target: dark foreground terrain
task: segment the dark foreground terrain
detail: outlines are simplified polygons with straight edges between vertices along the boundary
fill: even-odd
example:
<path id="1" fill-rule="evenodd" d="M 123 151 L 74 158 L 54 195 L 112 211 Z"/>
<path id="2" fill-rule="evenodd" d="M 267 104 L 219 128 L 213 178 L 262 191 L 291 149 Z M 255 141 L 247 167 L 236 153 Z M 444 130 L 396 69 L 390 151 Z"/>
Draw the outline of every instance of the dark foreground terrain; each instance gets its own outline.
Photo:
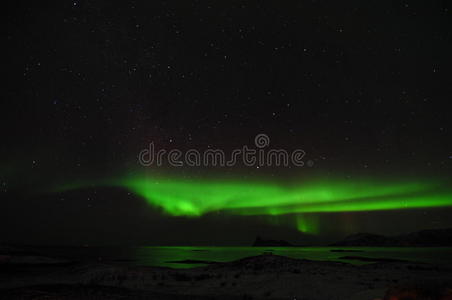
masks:
<path id="1" fill-rule="evenodd" d="M 193 299 L 336 299 L 361 300 L 383 298 L 389 288 L 398 293 L 423 293 L 422 288 L 435 297 L 426 299 L 452 299 L 445 295 L 452 282 L 452 265 L 432 265 L 398 261 L 385 261 L 360 266 L 336 262 L 324 262 L 294 259 L 270 254 L 250 257 L 227 263 L 215 263 L 208 266 L 190 269 L 175 269 L 155 267 L 141 267 L 110 264 L 73 262 L 57 259 L 23 254 L 19 256 L 13 255 L 0 255 L 0 299 Z M 425 298 L 405 298 L 409 299 L 423 299 Z"/>

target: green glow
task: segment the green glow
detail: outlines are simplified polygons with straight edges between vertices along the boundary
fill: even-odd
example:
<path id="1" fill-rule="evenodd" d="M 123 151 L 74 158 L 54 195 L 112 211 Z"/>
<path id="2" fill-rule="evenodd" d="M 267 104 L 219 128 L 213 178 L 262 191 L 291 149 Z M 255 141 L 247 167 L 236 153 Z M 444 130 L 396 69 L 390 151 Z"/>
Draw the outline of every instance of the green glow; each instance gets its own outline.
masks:
<path id="1" fill-rule="evenodd" d="M 135 177 L 119 181 L 120 185 L 127 188 L 146 199 L 149 204 L 162 208 L 167 213 L 174 216 L 199 216 L 214 211 L 222 210 L 241 215 L 277 215 L 293 213 L 307 213 L 407 209 L 430 207 L 452 206 L 452 194 L 450 190 L 446 190 L 441 185 L 423 182 L 395 183 L 385 183 L 369 181 L 325 181 L 305 182 L 293 185 L 287 185 L 252 182 L 245 183 L 225 181 L 205 180 L 186 180 L 162 178 L 140 177 Z"/>
<path id="2" fill-rule="evenodd" d="M 317 213 L 410 209 L 452 206 L 452 191 L 448 182 L 428 181 L 421 180 L 401 182 L 397 181 L 361 180 L 318 180 L 294 182 L 283 184 L 275 182 L 243 182 L 224 180 L 209 180 L 201 179 L 197 180 L 152 176 L 131 176 L 119 179 L 99 181 L 95 184 L 75 183 L 61 186 L 53 191 L 61 191 L 96 186 L 110 186 L 123 187 L 144 198 L 151 206 L 160 208 L 165 213 L 172 216 L 198 217 L 208 213 L 220 211 L 236 215 L 261 215 L 268 216 L 269 222 L 274 224 L 281 222 L 277 216 L 292 214 L 295 218 L 295 228 L 302 232 L 315 234 L 320 231 L 320 222 Z"/>
<path id="3" fill-rule="evenodd" d="M 305 214 L 301 215 L 301 214 L 296 216 L 296 227 L 300 232 L 307 233 L 315 234 L 319 233 L 319 223 L 318 216 L 310 214 Z"/>

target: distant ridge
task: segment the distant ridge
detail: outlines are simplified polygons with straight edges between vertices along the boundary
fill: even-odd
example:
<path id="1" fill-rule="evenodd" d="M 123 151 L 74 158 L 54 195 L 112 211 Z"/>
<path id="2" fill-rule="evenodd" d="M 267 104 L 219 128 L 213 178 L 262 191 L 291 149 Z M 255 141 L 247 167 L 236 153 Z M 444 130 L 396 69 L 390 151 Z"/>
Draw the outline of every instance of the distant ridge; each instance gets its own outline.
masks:
<path id="1" fill-rule="evenodd" d="M 351 235 L 338 242 L 331 244 L 331 246 L 399 246 L 401 247 L 410 246 L 439 247 L 452 246 L 452 228 L 445 229 L 435 229 L 423 230 L 416 232 L 394 236 L 389 236 L 367 233 L 359 233 Z"/>

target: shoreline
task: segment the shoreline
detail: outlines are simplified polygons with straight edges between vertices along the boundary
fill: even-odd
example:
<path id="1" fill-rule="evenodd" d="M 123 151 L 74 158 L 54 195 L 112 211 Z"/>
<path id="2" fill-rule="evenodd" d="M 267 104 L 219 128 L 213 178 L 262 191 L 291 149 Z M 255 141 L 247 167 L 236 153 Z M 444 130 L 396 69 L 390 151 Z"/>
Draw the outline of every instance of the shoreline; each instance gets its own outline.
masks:
<path id="1" fill-rule="evenodd" d="M 292 258 L 271 254 L 264 254 L 244 258 L 229 262 L 218 262 L 207 266 L 184 269 L 176 269 L 164 267 L 129 266 L 111 263 L 90 263 L 55 260 L 41 258 L 29 263 L 15 263 L 3 264 L 0 273 L 0 294 L 10 299 L 33 299 L 44 295 L 48 299 L 117 299 L 136 299 L 153 297 L 160 299 L 325 299 L 337 299 L 370 300 L 381 298 L 388 289 L 400 286 L 409 286 L 427 283 L 452 286 L 452 265 L 438 265 L 412 262 L 390 261 L 358 265 L 341 262 L 319 261 Z"/>

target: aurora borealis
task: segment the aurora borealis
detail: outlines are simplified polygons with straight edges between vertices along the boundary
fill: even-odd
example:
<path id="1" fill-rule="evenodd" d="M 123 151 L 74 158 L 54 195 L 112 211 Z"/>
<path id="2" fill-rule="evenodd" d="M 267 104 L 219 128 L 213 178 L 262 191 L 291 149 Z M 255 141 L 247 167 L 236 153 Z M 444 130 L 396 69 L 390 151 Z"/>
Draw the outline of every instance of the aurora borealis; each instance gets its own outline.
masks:
<path id="1" fill-rule="evenodd" d="M 452 120 L 450 113 L 452 54 L 450 11 L 444 1 L 374 2 L 271 1 L 267 3 L 255 2 L 141 1 L 75 1 L 42 5 L 39 1 L 26 5 L 9 4 L 6 19 L 7 60 L 3 72 L 8 75 L 0 116 L 3 132 L 0 149 L 0 241 L 27 244 L 232 245 L 249 245 L 258 236 L 314 245 L 336 241 L 350 234 L 364 232 L 386 235 L 452 227 Z M 294 163 L 294 153 L 299 153 L 300 163 Z"/>
<path id="2" fill-rule="evenodd" d="M 199 217 L 209 213 L 221 211 L 235 215 L 259 215 L 266 216 L 295 215 L 295 225 L 298 231 L 316 233 L 320 219 L 309 214 L 323 213 L 414 209 L 452 206 L 452 192 L 446 180 L 442 181 L 431 181 L 387 182 L 380 180 L 365 179 L 352 181 L 338 180 L 313 180 L 305 182 L 301 180 L 284 184 L 276 182 L 254 181 L 248 182 L 229 180 L 199 179 L 182 179 L 175 177 L 170 177 L 144 175 L 125 177 L 121 179 L 103 181 L 100 185 L 117 186 L 127 189 L 143 198 L 150 205 L 161 209 L 165 214 L 175 217 Z M 60 188 L 59 190 L 83 188 L 83 183 Z"/>
<path id="3" fill-rule="evenodd" d="M 224 210 L 240 214 L 251 215 L 255 214 L 276 215 L 291 213 L 333 212 L 346 211 L 367 211 L 393 209 L 407 209 L 446 206 L 452 205 L 452 199 L 450 190 L 446 190 L 439 184 L 426 183 L 420 182 L 395 184 L 374 182 L 345 182 L 341 181 L 323 182 L 315 182 L 290 186 L 264 183 L 244 183 L 213 181 L 201 181 L 169 179 L 156 179 L 144 177 L 123 180 L 121 184 L 144 198 L 150 204 L 160 207 L 167 213 L 174 216 L 197 216 L 213 211 Z"/>

